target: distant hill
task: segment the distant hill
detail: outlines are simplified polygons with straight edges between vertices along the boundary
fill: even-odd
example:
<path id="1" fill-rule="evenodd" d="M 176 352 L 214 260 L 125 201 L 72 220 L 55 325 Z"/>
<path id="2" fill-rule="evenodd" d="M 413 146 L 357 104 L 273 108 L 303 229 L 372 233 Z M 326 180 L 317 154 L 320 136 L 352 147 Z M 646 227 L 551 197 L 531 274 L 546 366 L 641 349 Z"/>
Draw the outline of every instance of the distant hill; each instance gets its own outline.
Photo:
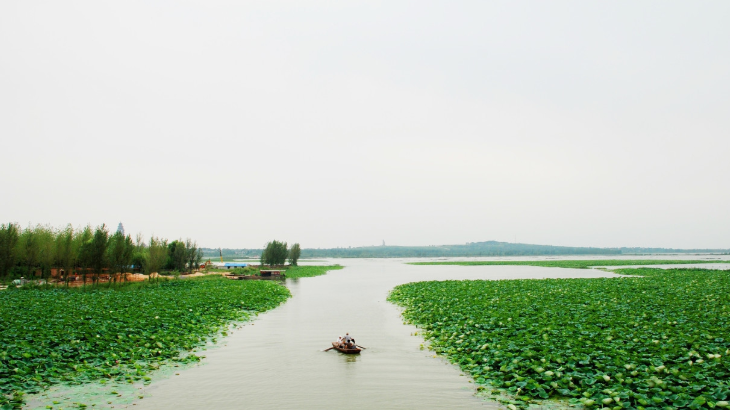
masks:
<path id="1" fill-rule="evenodd" d="M 462 257 L 495 256 L 529 256 L 552 255 L 608 255 L 665 253 L 730 253 L 728 249 L 679 249 L 657 248 L 613 248 L 573 247 L 526 244 L 491 241 L 468 243 L 463 245 L 417 246 L 379 246 L 317 249 L 309 248 L 302 249 L 301 258 L 383 258 L 406 257 Z M 257 258 L 261 254 L 261 249 L 222 249 L 224 258 Z M 205 257 L 217 257 L 219 253 L 218 249 L 203 248 Z"/>
<path id="2" fill-rule="evenodd" d="M 320 249 L 304 249 L 301 257 L 338 257 L 377 258 L 400 257 L 448 257 L 471 256 L 519 256 L 542 255 L 606 255 L 621 254 L 620 249 L 579 247 L 567 247 L 511 243 L 505 242 L 488 241 L 469 243 L 462 245 L 421 246 L 379 246 L 348 248 Z"/>

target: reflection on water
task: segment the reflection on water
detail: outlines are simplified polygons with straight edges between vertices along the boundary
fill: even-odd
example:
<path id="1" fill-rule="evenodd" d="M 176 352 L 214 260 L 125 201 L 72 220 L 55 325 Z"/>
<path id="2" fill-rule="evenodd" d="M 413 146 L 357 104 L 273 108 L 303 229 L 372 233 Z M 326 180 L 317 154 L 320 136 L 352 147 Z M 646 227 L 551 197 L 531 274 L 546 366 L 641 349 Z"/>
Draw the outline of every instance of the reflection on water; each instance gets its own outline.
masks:
<path id="1" fill-rule="evenodd" d="M 421 336 L 410 336 L 417 329 L 403 324 L 399 309 L 385 301 L 389 290 L 398 284 L 424 280 L 467 279 L 511 279 L 540 277 L 595 277 L 612 275 L 603 271 L 513 266 L 409 266 L 398 260 L 337 260 L 346 268 L 318 277 L 286 280 L 294 297 L 278 308 L 259 316 L 254 325 L 246 325 L 230 334 L 222 347 L 208 351 L 203 365 L 181 372 L 179 376 L 153 383 L 145 389 L 144 400 L 136 401 L 136 409 L 238 409 L 242 407 L 256 409 L 328 409 L 345 406 L 355 409 L 473 409 L 497 406 L 475 397 L 473 384 L 456 367 L 426 351 L 420 350 Z M 343 354 L 333 350 L 323 352 L 337 336 L 349 333 L 367 348 L 358 355 Z"/>
<path id="2" fill-rule="evenodd" d="M 343 362 L 347 364 L 356 363 L 359 357 L 359 355 L 355 354 L 345 354 L 335 351 L 334 352 L 343 358 Z"/>

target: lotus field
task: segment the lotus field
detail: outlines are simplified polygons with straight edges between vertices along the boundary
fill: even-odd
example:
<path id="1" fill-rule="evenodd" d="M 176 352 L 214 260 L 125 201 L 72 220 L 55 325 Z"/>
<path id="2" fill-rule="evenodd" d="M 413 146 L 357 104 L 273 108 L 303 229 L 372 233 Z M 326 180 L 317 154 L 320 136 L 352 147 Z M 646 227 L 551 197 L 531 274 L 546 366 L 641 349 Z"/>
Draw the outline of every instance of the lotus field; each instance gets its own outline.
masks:
<path id="1" fill-rule="evenodd" d="M 471 375 L 477 383 L 514 409 L 547 399 L 567 400 L 570 404 L 594 408 L 633 408 L 644 409 L 729 407 L 730 390 L 730 272 L 717 270 L 640 268 L 619 270 L 618 273 L 643 276 L 618 278 L 421 282 L 396 286 L 388 299 L 406 308 L 403 314 L 406 320 L 422 328 L 430 349 L 444 355 Z"/>
<path id="2" fill-rule="evenodd" d="M 200 359 L 191 351 L 214 339 L 221 331 L 224 336 L 229 324 L 277 306 L 291 296 L 287 288 L 268 281 L 231 281 L 216 276 L 196 279 L 179 280 L 119 289 L 80 289 L 8 290 L 0 292 L 0 409 L 21 406 L 23 393 L 36 392 L 56 383 L 79 383 L 106 378 L 126 381 L 149 380 L 148 372 L 159 367 L 160 363 L 195 361 Z"/>
<path id="3" fill-rule="evenodd" d="M 289 267 L 286 271 L 286 277 L 291 279 L 307 277 L 312 277 L 324 275 L 330 271 L 336 270 L 343 269 L 343 266 L 339 265 L 335 265 L 325 266 L 320 265 L 318 266 L 293 266 Z"/>
<path id="4" fill-rule="evenodd" d="M 709 260 L 705 259 L 701 260 L 665 260 L 653 259 L 635 260 L 623 259 L 601 260 L 592 259 L 594 260 L 542 260 L 520 261 L 468 261 L 410 262 L 409 265 L 445 265 L 468 266 L 510 265 L 521 266 L 555 267 L 566 268 L 586 269 L 592 267 L 617 266 L 648 265 L 674 265 L 697 264 L 709 264 L 730 263 L 728 260 Z"/>

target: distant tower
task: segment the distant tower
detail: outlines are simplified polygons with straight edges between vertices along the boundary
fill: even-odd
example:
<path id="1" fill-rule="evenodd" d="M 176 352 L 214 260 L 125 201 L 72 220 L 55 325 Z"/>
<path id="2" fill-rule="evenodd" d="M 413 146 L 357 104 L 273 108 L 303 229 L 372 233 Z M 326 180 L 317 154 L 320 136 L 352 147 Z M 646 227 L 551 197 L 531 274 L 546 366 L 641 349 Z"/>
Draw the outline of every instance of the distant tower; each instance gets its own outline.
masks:
<path id="1" fill-rule="evenodd" d="M 125 235 L 125 231 L 122 223 L 120 222 L 117 229 L 117 232 L 122 234 L 123 237 Z"/>
<path id="2" fill-rule="evenodd" d="M 386 246 L 385 243 L 384 239 L 382 242 L 382 246 Z"/>

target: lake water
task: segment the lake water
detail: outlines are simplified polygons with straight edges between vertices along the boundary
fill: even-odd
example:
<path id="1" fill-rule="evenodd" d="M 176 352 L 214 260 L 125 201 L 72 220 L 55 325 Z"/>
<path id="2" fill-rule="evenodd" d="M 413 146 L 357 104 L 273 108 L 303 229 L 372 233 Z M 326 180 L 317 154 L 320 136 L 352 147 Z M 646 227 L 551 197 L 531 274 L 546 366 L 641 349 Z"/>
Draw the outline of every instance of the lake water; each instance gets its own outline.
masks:
<path id="1" fill-rule="evenodd" d="M 385 301 L 388 293 L 396 285 L 416 281 L 458 279 L 500 279 L 605 277 L 613 274 L 597 270 L 582 270 L 520 266 L 410 266 L 400 259 L 330 260 L 346 266 L 343 270 L 332 271 L 324 276 L 294 280 L 288 279 L 286 284 L 294 295 L 289 301 L 230 334 L 219 347 L 203 352 L 207 356 L 202 364 L 145 387 L 142 400 L 134 400 L 136 409 L 289 409 L 329 409 L 343 407 L 358 409 L 474 409 L 497 408 L 497 404 L 475 396 L 474 384 L 453 365 L 425 350 L 420 350 L 421 337 L 410 335 L 418 329 L 403 324 L 399 308 Z M 344 355 L 334 350 L 323 352 L 337 336 L 349 332 L 365 350 L 359 355 Z"/>

